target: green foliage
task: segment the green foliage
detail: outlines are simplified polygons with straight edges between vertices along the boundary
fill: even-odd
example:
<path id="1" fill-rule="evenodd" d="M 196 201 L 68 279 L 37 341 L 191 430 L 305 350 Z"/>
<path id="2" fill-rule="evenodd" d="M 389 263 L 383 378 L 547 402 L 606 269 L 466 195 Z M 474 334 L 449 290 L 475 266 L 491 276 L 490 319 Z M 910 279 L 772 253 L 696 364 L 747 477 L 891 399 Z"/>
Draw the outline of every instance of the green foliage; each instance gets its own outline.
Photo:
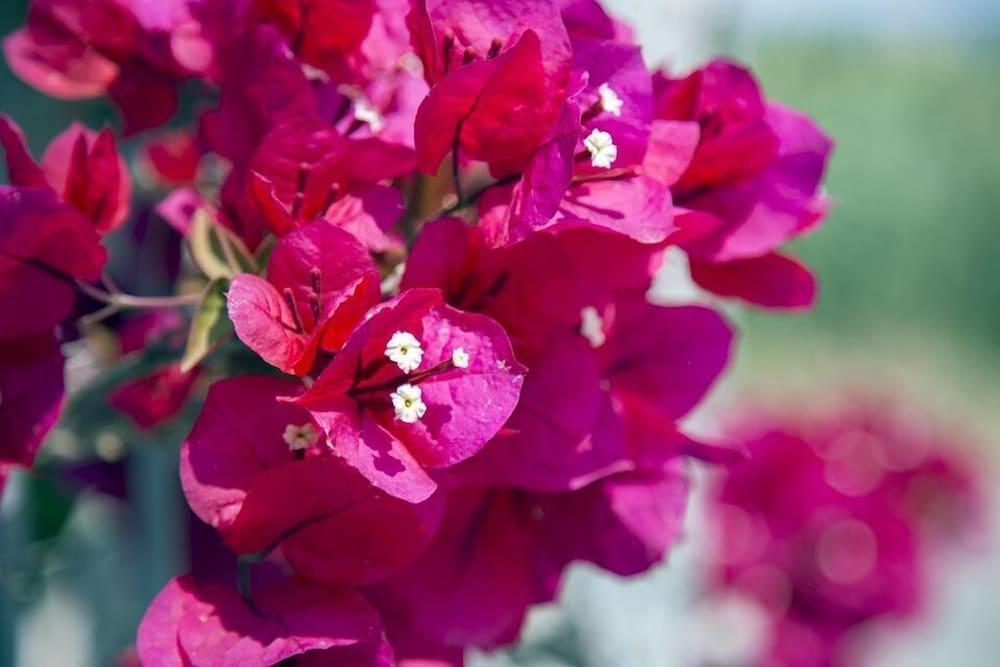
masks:
<path id="1" fill-rule="evenodd" d="M 206 288 L 201 301 L 193 317 L 185 350 L 180 366 L 182 371 L 187 372 L 200 363 L 233 329 L 228 317 L 226 306 L 226 292 L 230 284 L 227 279 L 221 278 L 212 281 Z"/>
<path id="2" fill-rule="evenodd" d="M 836 203 L 825 227 L 797 244 L 798 253 L 818 271 L 822 290 L 818 310 L 800 318 L 752 317 L 753 328 L 766 329 L 768 336 L 795 337 L 811 330 L 855 340 L 870 332 L 919 330 L 922 335 L 949 344 L 1000 352 L 1000 285 L 995 272 L 1000 236 L 1000 137 L 995 126 L 1000 114 L 1000 87 L 995 84 L 1000 54 L 982 45 L 936 43 L 878 45 L 844 42 L 798 44 L 783 41 L 766 43 L 751 61 L 771 96 L 814 115 L 838 143 L 827 185 Z"/>

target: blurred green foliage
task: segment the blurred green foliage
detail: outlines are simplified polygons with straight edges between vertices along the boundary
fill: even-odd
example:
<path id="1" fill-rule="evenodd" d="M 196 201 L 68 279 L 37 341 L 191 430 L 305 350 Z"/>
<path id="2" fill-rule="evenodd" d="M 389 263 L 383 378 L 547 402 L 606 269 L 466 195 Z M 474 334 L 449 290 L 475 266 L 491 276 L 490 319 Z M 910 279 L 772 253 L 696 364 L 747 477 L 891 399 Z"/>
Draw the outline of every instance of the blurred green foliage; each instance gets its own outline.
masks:
<path id="1" fill-rule="evenodd" d="M 802 257 L 817 270 L 821 283 L 821 300 L 815 312 L 794 318 L 751 317 L 750 329 L 783 338 L 819 330 L 842 339 L 860 339 L 868 335 L 919 330 L 925 338 L 995 357 L 1000 353 L 1000 282 L 996 273 L 1000 243 L 1000 139 L 994 126 L 1000 116 L 1000 86 L 996 85 L 1000 51 L 987 45 L 924 42 L 884 44 L 837 42 L 790 43 L 784 41 L 765 43 L 749 58 L 771 97 L 810 112 L 838 142 L 827 186 L 836 201 L 830 219 L 817 233 L 795 244 Z"/>

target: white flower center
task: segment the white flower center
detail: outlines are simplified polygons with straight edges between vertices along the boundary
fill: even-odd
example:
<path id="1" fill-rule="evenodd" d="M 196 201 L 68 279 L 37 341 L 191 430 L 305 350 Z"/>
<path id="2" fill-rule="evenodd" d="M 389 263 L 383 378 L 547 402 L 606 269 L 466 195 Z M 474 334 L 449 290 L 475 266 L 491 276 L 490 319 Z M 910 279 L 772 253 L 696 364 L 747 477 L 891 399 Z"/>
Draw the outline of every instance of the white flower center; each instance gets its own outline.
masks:
<path id="1" fill-rule="evenodd" d="M 590 153 L 592 165 L 595 167 L 609 169 L 617 158 L 618 151 L 610 134 L 595 128 L 584 141 L 584 145 Z"/>
<path id="2" fill-rule="evenodd" d="M 384 126 L 384 118 L 365 98 L 359 98 L 354 101 L 354 115 L 357 120 L 368 124 L 372 133 L 378 133 Z"/>
<path id="3" fill-rule="evenodd" d="M 613 89 L 605 83 L 598 88 L 601 108 L 606 112 L 616 117 L 620 117 L 624 102 Z"/>
<path id="4" fill-rule="evenodd" d="M 305 450 L 313 446 L 318 442 L 320 435 L 316 428 L 310 423 L 306 423 L 301 425 L 290 424 L 286 425 L 283 435 L 283 440 L 288 446 L 290 450 L 295 451 Z"/>
<path id="5" fill-rule="evenodd" d="M 422 392 L 420 388 L 410 384 L 402 384 L 391 394 L 391 398 L 395 413 L 396 418 L 402 422 L 411 424 L 416 422 L 426 414 L 427 407 L 422 400 Z"/>
<path id="6" fill-rule="evenodd" d="M 454 350 L 452 354 L 452 363 L 457 368 L 464 369 L 468 368 L 470 361 L 469 355 L 463 350 L 465 349 L 459 347 Z"/>
<path id="7" fill-rule="evenodd" d="M 581 319 L 580 334 L 589 341 L 592 347 L 597 348 L 603 346 L 607 339 L 604 330 L 604 321 L 596 308 L 592 306 L 586 306 L 581 311 Z"/>
<path id="8" fill-rule="evenodd" d="M 392 336 L 386 346 L 385 355 L 405 373 L 409 373 L 418 368 L 423 358 L 423 351 L 419 340 L 409 332 L 397 331 Z"/>

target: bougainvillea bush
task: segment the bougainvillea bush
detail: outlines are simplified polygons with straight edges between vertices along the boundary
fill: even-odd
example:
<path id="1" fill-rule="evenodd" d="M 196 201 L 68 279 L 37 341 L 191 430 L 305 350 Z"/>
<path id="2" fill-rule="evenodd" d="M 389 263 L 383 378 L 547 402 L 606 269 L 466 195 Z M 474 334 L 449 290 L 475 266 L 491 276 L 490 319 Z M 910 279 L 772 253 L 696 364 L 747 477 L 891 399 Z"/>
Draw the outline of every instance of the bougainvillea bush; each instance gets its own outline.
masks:
<path id="1" fill-rule="evenodd" d="M 192 405 L 200 411 L 180 449 L 180 481 L 189 507 L 240 559 L 230 577 L 185 576 L 172 580 L 152 602 L 138 630 L 137 653 L 143 665 L 334 665 L 461 664 L 465 648 L 490 649 L 515 642 L 528 608 L 555 599 L 567 565 L 580 560 L 628 577 L 659 563 L 676 541 L 688 493 L 687 462 L 693 457 L 724 465 L 741 457 L 739 450 L 696 439 L 680 425 L 728 365 L 735 333 L 716 308 L 651 304 L 646 293 L 667 250 L 687 256 L 692 280 L 714 295 L 771 308 L 805 308 L 815 299 L 814 278 L 781 246 L 818 225 L 828 205 L 820 187 L 831 143 L 807 117 L 767 99 L 747 69 L 720 59 L 685 75 L 649 70 L 628 29 L 591 0 L 34 0 L 25 26 L 3 41 L 8 66 L 24 81 L 58 100 L 107 96 L 120 112 L 120 133 L 71 125 L 36 160 L 12 117 L 0 119 L 10 185 L 0 189 L 0 427 L 3 468 L 29 466 L 64 405 L 62 341 L 116 338 L 121 355 L 103 366 L 101 399 L 144 429 L 158 428 Z M 162 235 L 160 255 L 131 251 L 139 230 Z M 152 295 L 144 276 L 162 264 L 168 280 Z"/>
<path id="2" fill-rule="evenodd" d="M 865 392 L 846 393 L 835 405 L 796 399 L 794 411 L 764 409 L 744 418 L 732 435 L 746 444 L 749 458 L 725 470 L 712 492 L 709 507 L 712 532 L 717 535 L 706 567 L 710 594 L 750 602 L 763 621 L 753 644 L 760 647 L 760 654 L 746 657 L 754 664 L 811 667 L 863 664 L 859 658 L 861 631 L 875 620 L 911 620 L 927 610 L 931 587 L 954 546 L 982 546 L 989 531 L 987 485 L 984 463 L 957 429 L 944 429 L 911 404 Z"/>

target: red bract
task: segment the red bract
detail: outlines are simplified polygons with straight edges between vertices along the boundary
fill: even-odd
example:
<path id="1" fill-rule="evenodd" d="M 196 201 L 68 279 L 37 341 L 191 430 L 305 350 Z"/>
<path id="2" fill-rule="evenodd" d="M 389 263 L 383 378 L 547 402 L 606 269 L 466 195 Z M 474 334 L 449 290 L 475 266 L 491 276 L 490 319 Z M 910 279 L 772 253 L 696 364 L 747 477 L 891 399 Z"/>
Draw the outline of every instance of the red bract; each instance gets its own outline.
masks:
<path id="1" fill-rule="evenodd" d="M 218 107 L 205 114 L 202 119 L 202 129 L 208 144 L 214 151 L 240 165 L 246 164 L 261 140 L 270 130 L 287 120 L 316 113 L 317 105 L 310 83 L 280 34 L 273 27 L 261 26 L 256 29 L 239 34 L 223 52 L 222 80 Z"/>
<path id="2" fill-rule="evenodd" d="M 412 169 L 412 151 L 404 146 L 387 143 L 377 138 L 349 139 L 328 124 L 313 117 L 304 117 L 277 127 L 265 137 L 252 159 L 250 182 L 252 196 L 266 218 L 271 230 L 280 235 L 302 224 L 324 216 L 344 226 L 350 226 L 352 214 L 359 208 L 371 220 L 358 228 L 363 241 L 386 244 L 378 238 L 395 223 L 402 213 L 402 204 L 398 191 L 375 187 L 379 182 L 402 175 Z"/>
<path id="3" fill-rule="evenodd" d="M 819 190 L 831 144 L 809 120 L 766 100 L 748 71 L 721 61 L 680 80 L 651 75 L 628 29 L 591 0 L 32 0 L 27 26 L 4 41 L 11 68 L 27 82 L 62 98 L 108 95 L 124 112 L 126 134 L 171 120 L 171 128 L 139 146 L 145 184 L 164 189 L 154 210 L 176 233 L 144 218 L 110 241 L 136 249 L 140 273 L 105 275 L 100 235 L 120 226 L 129 213 L 130 179 L 110 129 L 95 133 L 74 124 L 35 163 L 17 126 L 0 117 L 0 136 L 13 186 L 0 189 L 0 478 L 10 465 L 29 465 L 63 398 L 56 332 L 73 311 L 75 288 L 102 305 L 66 333 L 99 342 L 102 320 L 121 333 L 122 353 L 144 371 L 116 384 L 106 400 L 147 429 L 179 413 L 201 376 L 212 386 L 181 452 L 181 481 L 189 505 L 239 558 L 240 593 L 185 577 L 168 584 L 143 621 L 137 649 L 143 664 L 207 666 L 301 664 L 420 667 L 462 665 L 464 649 L 513 643 L 530 606 L 554 599 L 568 564 L 584 560 L 625 577 L 660 561 L 676 539 L 688 492 L 684 458 L 733 464 L 741 450 L 697 441 L 681 425 L 726 367 L 734 334 L 722 315 L 705 307 L 652 305 L 646 298 L 670 245 L 686 252 L 694 281 L 716 293 L 779 308 L 811 304 L 816 285 L 808 270 L 779 252 L 782 244 L 816 224 L 826 207 Z M 902 513 L 933 515 L 930 488 L 962 489 L 964 477 L 946 465 L 928 465 L 924 491 L 896 488 Z M 874 509 L 863 516 L 895 536 L 906 566 L 909 534 Z M 362 587 L 377 603 L 396 656 L 391 655 L 376 614 L 354 591 L 328 587 Z M 246 584 L 272 571 L 295 576 L 254 593 Z M 161 233 L 171 240 L 162 258 L 148 254 Z M 127 294 L 115 279 L 161 297 Z M 852 601 L 863 606 L 879 593 L 865 590 Z M 173 120 L 182 84 L 186 113 Z M 128 315 L 134 308 L 158 311 L 147 318 Z M 817 600 L 829 592 L 814 578 Z"/>
<path id="4" fill-rule="evenodd" d="M 419 166 L 425 173 L 435 173 L 445 155 L 457 146 L 466 157 L 487 162 L 495 174 L 506 174 L 523 168 L 557 118 L 569 79 L 570 50 L 568 36 L 556 6 L 550 2 L 462 0 L 455 2 L 424 0 L 415 3 L 408 20 L 413 42 L 432 88 L 417 115 L 415 126 Z"/>
<path id="5" fill-rule="evenodd" d="M 57 341 L 50 333 L 31 338 L 14 341 L 0 341 L 0 443 L 0 476 L 9 465 L 31 466 L 42 440 L 55 425 L 63 402 L 64 391 L 63 374 L 64 360 Z"/>
<path id="6" fill-rule="evenodd" d="M 195 137 L 186 132 L 171 132 L 153 140 L 145 145 L 143 154 L 145 166 L 161 185 L 174 186 L 191 183 L 195 180 L 202 155 L 202 149 Z"/>
<path id="7" fill-rule="evenodd" d="M 167 0 L 157 4 L 116 0 L 85 2 L 78 0 L 36 0 L 30 6 L 26 27 L 4 39 L 4 51 L 12 70 L 27 83 L 54 97 L 75 99 L 107 94 L 116 102 L 125 120 L 125 132 L 129 134 L 162 124 L 172 116 L 177 106 L 177 84 L 211 61 L 211 46 L 203 41 L 187 1 Z"/>
<path id="8" fill-rule="evenodd" d="M 381 579 L 419 554 L 436 529 L 440 508 L 437 498 L 418 505 L 400 501 L 379 491 L 339 458 L 307 411 L 286 401 L 302 392 L 296 384 L 267 377 L 249 376 L 225 379 L 212 386 L 202 413 L 184 444 L 181 455 L 181 481 L 190 506 L 199 517 L 220 531 L 230 547 L 238 553 L 266 552 L 278 547 L 297 571 L 311 579 L 340 584 L 370 583 Z"/>
<path id="9" fill-rule="evenodd" d="M 693 278 L 708 289 L 764 306 L 797 308 L 812 305 L 815 290 L 812 279 L 802 266 L 773 252 L 788 240 L 813 228 L 824 216 L 828 204 L 819 189 L 833 144 L 812 121 L 800 114 L 765 100 L 753 76 L 741 66 L 719 60 L 679 81 L 658 75 L 653 137 L 644 168 L 647 174 L 672 187 L 676 204 L 684 210 L 678 217 L 680 227 L 688 227 L 686 237 L 679 240 L 691 257 Z"/>
<path id="10" fill-rule="evenodd" d="M 402 280 L 401 288 L 428 287 L 440 289 L 449 304 L 459 309 L 486 314 L 500 323 L 511 339 L 519 358 L 527 362 L 533 360 L 555 330 L 574 327 L 582 304 L 575 268 L 569 256 L 554 238 L 546 234 L 533 235 L 523 243 L 507 248 L 490 248 L 483 228 L 470 226 L 458 218 L 446 218 L 427 223 L 414 246 Z"/>
<path id="11" fill-rule="evenodd" d="M 49 332 L 70 314 L 75 300 L 75 280 L 93 281 L 99 277 L 107 257 L 92 224 L 75 210 L 60 202 L 51 190 L 0 186 L 0 340 L 9 340 Z"/>
<path id="12" fill-rule="evenodd" d="M 152 428 L 174 417 L 183 407 L 199 374 L 197 370 L 184 372 L 176 365 L 171 365 L 161 370 L 129 382 L 121 386 L 109 395 L 108 400 L 110 405 L 128 415 L 140 428 L 147 429 Z"/>
<path id="13" fill-rule="evenodd" d="M 419 637 L 426 646 L 491 648 L 515 641 L 529 605 L 550 601 L 556 596 L 563 571 L 571 561 L 588 561 L 622 575 L 638 574 L 660 560 L 677 536 L 686 502 L 686 479 L 678 468 L 614 475 L 574 493 L 550 496 L 499 489 L 467 488 L 450 495 L 445 520 L 434 542 L 420 559 L 384 583 L 372 588 L 373 598 L 387 620 L 391 639 L 398 632 Z"/>
<path id="14" fill-rule="evenodd" d="M 236 591 L 212 584 L 201 584 L 189 576 L 172 579 L 153 602 L 139 627 L 137 646 L 139 657 L 145 667 L 183 667 L 189 665 L 211 665 L 219 667 L 268 667 L 292 660 L 305 665 L 340 665 L 344 667 L 390 667 L 393 663 L 391 650 L 385 642 L 377 613 L 357 593 L 326 588 L 291 580 L 273 584 L 254 594 L 251 601 L 244 600 Z"/>
<path id="15" fill-rule="evenodd" d="M 711 310 L 696 307 L 666 308 L 630 300 L 608 308 L 606 320 L 592 307 L 585 313 L 580 332 L 556 337 L 526 378 L 521 401 L 510 422 L 509 433 L 501 434 L 478 456 L 459 468 L 459 476 L 484 483 L 553 492 L 575 489 L 612 472 L 631 469 L 650 461 L 659 464 L 676 456 L 693 453 L 692 445 L 673 425 L 699 402 L 727 364 L 732 334 L 724 320 Z"/>
<path id="16" fill-rule="evenodd" d="M 308 409 L 326 433 L 333 450 L 382 490 L 414 503 L 428 498 L 437 487 L 428 470 L 451 466 L 477 453 L 501 428 L 516 406 L 525 370 L 514 357 L 509 341 L 500 325 L 485 316 L 461 312 L 444 304 L 439 290 L 412 289 L 372 311 L 365 323 L 352 333 L 344 347 L 308 391 L 294 402 Z"/>
<path id="17" fill-rule="evenodd" d="M 232 281 L 228 295 L 229 312 L 238 336 L 265 360 L 285 372 L 301 375 L 310 373 L 318 352 L 336 353 L 368 310 L 379 302 L 379 275 L 366 249 L 348 233 L 321 220 L 296 230 L 279 240 L 270 258 L 267 281 L 252 274 L 240 274 Z"/>
<path id="18" fill-rule="evenodd" d="M 118 152 L 114 136 L 108 128 L 97 133 L 75 123 L 54 139 L 45 152 L 40 166 L 31 158 L 19 127 L 5 116 L 0 116 L 0 145 L 4 147 L 11 185 L 29 187 L 49 187 L 62 199 L 92 220 L 97 231 L 103 234 L 115 229 L 123 223 L 128 215 L 131 192 L 131 181 L 126 164 Z"/>
<path id="19" fill-rule="evenodd" d="M 257 8 L 262 16 L 276 25 L 290 42 L 293 52 L 305 63 L 321 68 L 332 68 L 349 53 L 358 47 L 368 33 L 375 10 L 375 0 L 257 0 Z"/>
<path id="20" fill-rule="evenodd" d="M 663 242 L 674 229 L 671 194 L 665 185 L 639 173 L 649 140 L 652 99 L 652 82 L 636 47 L 618 42 L 579 40 L 574 43 L 574 71 L 581 87 L 567 102 L 557 122 L 515 185 L 487 192 L 479 209 L 494 244 L 517 243 L 536 230 L 593 227 L 618 232 L 645 244 Z"/>

